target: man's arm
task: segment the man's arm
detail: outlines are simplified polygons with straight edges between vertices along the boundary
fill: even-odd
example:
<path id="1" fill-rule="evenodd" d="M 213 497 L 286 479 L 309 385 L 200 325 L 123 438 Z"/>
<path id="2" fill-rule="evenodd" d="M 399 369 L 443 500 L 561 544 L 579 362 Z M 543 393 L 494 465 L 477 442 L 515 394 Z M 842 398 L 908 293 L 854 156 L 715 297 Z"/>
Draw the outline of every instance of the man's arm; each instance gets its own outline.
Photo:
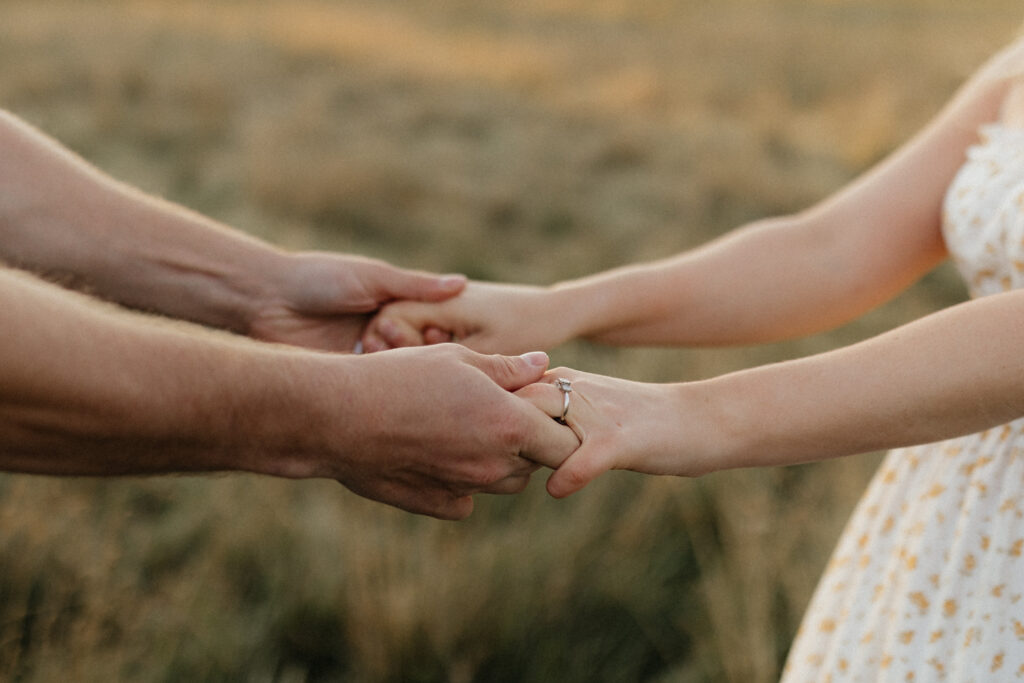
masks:
<path id="1" fill-rule="evenodd" d="M 271 345 L 121 310 L 13 270 L 0 269 L 0 469 L 33 473 L 89 475 L 240 470 L 295 478 L 332 477 L 362 495 L 413 511 L 454 519 L 469 514 L 476 491 L 511 492 L 522 489 L 535 466 L 525 458 L 559 462 L 578 444 L 572 433 L 509 392 L 540 378 L 547 364 L 543 354 L 514 358 L 481 356 L 453 345 L 366 357 L 342 356 Z"/>
<path id="2" fill-rule="evenodd" d="M 321 253 L 288 253 L 177 205 L 150 196 L 112 179 L 11 114 L 0 111 L 0 258 L 15 266 L 47 275 L 123 305 L 270 340 L 330 350 L 351 350 L 366 320 L 365 316 L 389 301 L 403 299 L 438 301 L 460 292 L 465 280 L 457 276 L 444 278 L 398 269 L 376 260 Z"/>

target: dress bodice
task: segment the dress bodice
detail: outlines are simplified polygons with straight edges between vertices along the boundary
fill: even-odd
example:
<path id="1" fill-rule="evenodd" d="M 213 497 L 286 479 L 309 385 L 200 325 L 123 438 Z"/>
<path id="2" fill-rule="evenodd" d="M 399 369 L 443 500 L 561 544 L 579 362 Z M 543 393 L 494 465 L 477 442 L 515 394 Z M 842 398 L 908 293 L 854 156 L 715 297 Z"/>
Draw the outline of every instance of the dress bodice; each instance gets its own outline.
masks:
<path id="1" fill-rule="evenodd" d="M 967 159 L 949 188 L 944 205 L 943 232 L 947 246 L 972 296 L 977 297 L 1024 287 L 1024 129 L 995 124 L 981 128 L 981 141 L 968 150 Z"/>

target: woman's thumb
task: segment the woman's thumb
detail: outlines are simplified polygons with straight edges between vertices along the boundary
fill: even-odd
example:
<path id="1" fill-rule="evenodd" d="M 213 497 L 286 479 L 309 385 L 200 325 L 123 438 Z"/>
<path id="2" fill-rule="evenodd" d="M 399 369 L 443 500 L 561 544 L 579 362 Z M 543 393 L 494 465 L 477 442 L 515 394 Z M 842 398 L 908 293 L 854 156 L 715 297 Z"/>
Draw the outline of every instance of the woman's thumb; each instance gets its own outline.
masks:
<path id="1" fill-rule="evenodd" d="M 564 498 L 580 490 L 601 474 L 609 470 L 610 466 L 606 465 L 593 448 L 584 443 L 563 462 L 551 475 L 548 479 L 546 487 L 550 495 L 556 498 Z"/>

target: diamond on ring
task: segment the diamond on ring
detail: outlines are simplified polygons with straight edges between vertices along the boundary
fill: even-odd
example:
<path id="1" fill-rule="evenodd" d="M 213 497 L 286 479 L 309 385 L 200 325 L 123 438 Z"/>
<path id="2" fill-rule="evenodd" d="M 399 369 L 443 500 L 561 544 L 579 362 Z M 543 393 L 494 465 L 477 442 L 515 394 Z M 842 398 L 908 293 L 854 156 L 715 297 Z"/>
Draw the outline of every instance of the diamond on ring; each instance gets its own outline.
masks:
<path id="1" fill-rule="evenodd" d="M 571 381 L 563 378 L 557 378 L 554 383 L 557 388 L 563 392 L 563 407 L 561 415 L 557 418 L 554 418 L 561 424 L 566 424 L 566 418 L 569 410 L 570 402 L 570 394 L 572 391 Z"/>

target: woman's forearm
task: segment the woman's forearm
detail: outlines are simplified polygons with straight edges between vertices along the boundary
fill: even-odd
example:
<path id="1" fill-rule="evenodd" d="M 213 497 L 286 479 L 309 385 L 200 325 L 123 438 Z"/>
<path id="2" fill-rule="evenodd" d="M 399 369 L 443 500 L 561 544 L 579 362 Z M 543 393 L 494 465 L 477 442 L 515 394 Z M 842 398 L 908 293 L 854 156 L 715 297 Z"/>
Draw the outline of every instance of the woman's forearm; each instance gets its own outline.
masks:
<path id="1" fill-rule="evenodd" d="M 995 120 L 1010 82 L 998 60 L 973 78 L 934 121 L 894 154 L 833 196 L 799 214 L 756 222 L 705 246 L 664 261 L 623 269 L 555 286 L 552 297 L 564 307 L 573 306 L 574 334 L 613 344 L 698 345 L 746 344 L 780 340 L 826 330 L 857 317 L 903 290 L 947 256 L 941 232 L 943 199 L 971 144 L 977 142 L 979 125 Z"/>
<path id="2" fill-rule="evenodd" d="M 712 468 L 789 464 L 947 439 L 1000 425 L 1024 415 L 1024 292 L 1009 292 L 961 304 L 866 341 L 828 353 L 739 372 L 692 385 L 677 385 L 686 401 L 708 392 L 699 404 L 710 409 L 707 428 L 717 459 Z"/>
<path id="3" fill-rule="evenodd" d="M 797 464 L 909 445 L 931 443 L 1003 425 L 1024 415 L 1024 291 L 1014 291 L 964 303 L 874 338 L 835 351 L 741 371 L 706 380 L 673 384 L 640 383 L 561 368 L 548 373 L 548 386 L 530 388 L 529 397 L 550 416 L 562 415 L 566 398 L 551 385 L 557 376 L 573 382 L 568 421 L 583 445 L 549 479 L 548 490 L 557 497 L 571 494 L 608 469 L 629 469 L 645 473 L 697 476 L 724 469 Z"/>
<path id="4" fill-rule="evenodd" d="M 907 246 L 915 238 L 891 240 L 904 247 L 875 257 L 866 252 L 884 252 L 886 245 L 860 245 L 863 233 L 828 228 L 821 219 L 811 216 L 762 220 L 698 249 L 661 261 L 630 266 L 546 287 L 473 282 L 461 296 L 436 307 L 404 302 L 390 307 L 370 329 L 367 347 L 371 350 L 422 343 L 424 329 L 437 328 L 479 351 L 508 353 L 555 346 L 577 337 L 611 344 L 654 346 L 713 346 L 760 343 L 811 334 L 850 320 L 900 291 L 938 261 L 945 254 L 937 229 L 923 238 L 928 244 Z M 378 335 L 385 343 L 374 343 Z"/>
<path id="5" fill-rule="evenodd" d="M 874 279 L 866 277 L 870 267 L 859 258 L 856 232 L 834 230 L 805 215 L 759 221 L 694 250 L 663 261 L 624 268 L 552 287 L 552 297 L 573 321 L 575 335 L 610 344 L 709 346 L 762 343 L 797 337 L 829 329 L 866 312 L 906 286 L 937 262 L 942 252 L 934 247 L 909 267 L 905 264 L 891 276 Z"/>
<path id="6" fill-rule="evenodd" d="M 132 307 L 236 331 L 246 331 L 256 307 L 264 302 L 267 273 L 282 267 L 282 253 L 262 242 L 173 204 L 153 198 L 109 178 L 38 131 L 5 112 L 0 114 L 0 260 L 86 289 L 103 298 Z"/>
<path id="7" fill-rule="evenodd" d="M 550 297 L 566 307 L 571 301 L 576 335 L 616 345 L 660 345 L 715 346 L 764 343 L 799 337 L 831 329 L 863 314 L 897 294 L 945 258 L 946 253 L 939 229 L 938 199 L 932 212 L 922 210 L 913 229 L 885 234 L 895 222 L 888 216 L 863 209 L 861 215 L 830 203 L 801 214 L 757 221 L 701 247 L 663 261 L 628 267 L 554 286 Z"/>

